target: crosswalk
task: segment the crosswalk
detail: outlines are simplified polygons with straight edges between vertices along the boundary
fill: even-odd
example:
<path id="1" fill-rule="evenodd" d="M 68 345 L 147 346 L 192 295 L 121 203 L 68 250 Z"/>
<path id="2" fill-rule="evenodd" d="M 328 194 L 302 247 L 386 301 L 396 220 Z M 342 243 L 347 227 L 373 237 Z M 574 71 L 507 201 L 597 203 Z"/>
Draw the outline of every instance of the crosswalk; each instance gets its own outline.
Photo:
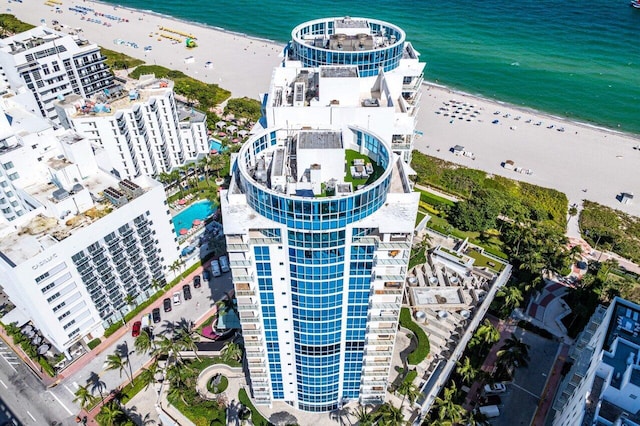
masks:
<path id="1" fill-rule="evenodd" d="M 14 372 L 17 372 L 15 366 L 22 362 L 18 358 L 14 351 L 7 346 L 4 342 L 0 341 L 0 356 L 3 360 L 7 362 Z"/>

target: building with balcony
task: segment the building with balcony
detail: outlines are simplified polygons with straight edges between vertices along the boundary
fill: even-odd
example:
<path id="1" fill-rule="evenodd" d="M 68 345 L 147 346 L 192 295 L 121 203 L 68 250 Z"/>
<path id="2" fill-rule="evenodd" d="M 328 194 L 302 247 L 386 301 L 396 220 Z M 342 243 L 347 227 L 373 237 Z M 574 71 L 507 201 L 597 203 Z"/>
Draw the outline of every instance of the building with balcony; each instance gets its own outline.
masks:
<path id="1" fill-rule="evenodd" d="M 178 249 L 163 186 L 150 178 L 143 176 L 134 180 L 118 179 L 98 167 L 90 141 L 72 131 L 53 128 L 48 120 L 30 113 L 7 98 L 0 101 L 0 133 L 0 284 L 16 308 L 3 317 L 3 322 L 23 324 L 29 320 L 58 351 L 66 352 L 78 342 L 100 336 L 111 323 L 121 320 L 131 307 L 126 303 L 128 294 L 140 302 L 147 299 L 154 291 L 153 282 L 164 283 L 165 269 L 178 258 Z"/>
<path id="2" fill-rule="evenodd" d="M 106 58 L 101 54 L 99 46 L 78 37 L 65 34 L 43 26 L 41 26 L 0 40 L 0 66 L 4 74 L 5 83 L 16 92 L 32 97 L 30 104 L 36 112 L 36 107 L 44 117 L 57 121 L 57 115 L 53 105 L 58 98 L 72 94 L 87 97 L 113 86 L 113 77 L 105 62 Z"/>
<path id="3" fill-rule="evenodd" d="M 598 426 L 624 425 L 631 426 L 640 426 L 640 306 L 629 301 L 616 297 L 607 309 L 600 305 L 570 351 L 569 356 L 572 367 L 563 380 L 556 394 L 553 407 L 554 411 L 553 426 L 593 425 Z"/>
<path id="4" fill-rule="evenodd" d="M 109 171 L 117 177 L 131 179 L 142 175 L 155 176 L 194 161 L 209 153 L 205 114 L 190 107 L 178 104 L 175 99 L 172 80 L 157 79 L 152 75 L 146 75 L 137 80 L 129 80 L 106 91 L 99 93 L 88 99 L 78 95 L 71 95 L 57 101 L 55 107 L 61 123 L 65 128 L 72 129 L 90 140 L 96 151 L 96 157 L 101 168 Z"/>
<path id="5" fill-rule="evenodd" d="M 315 125 L 329 125 L 333 127 L 346 129 L 351 125 L 358 125 L 370 130 L 391 143 L 392 150 L 409 163 L 415 136 L 415 128 L 425 64 L 419 60 L 419 54 L 406 39 L 404 31 L 389 23 L 372 19 L 344 17 L 320 19 L 303 23 L 292 30 L 292 40 L 287 46 L 283 67 L 275 68 L 269 91 L 263 98 L 266 122 L 265 127 L 293 127 Z"/>
<path id="6" fill-rule="evenodd" d="M 419 199 L 412 189 L 407 165 L 391 148 L 391 142 L 360 126 L 314 125 L 272 128 L 255 133 L 232 159 L 232 178 L 228 190 L 221 192 L 221 207 L 254 402 L 268 405 L 280 400 L 304 411 L 322 412 L 331 411 L 351 400 L 359 400 L 362 404 L 383 402 L 385 398 Z"/>

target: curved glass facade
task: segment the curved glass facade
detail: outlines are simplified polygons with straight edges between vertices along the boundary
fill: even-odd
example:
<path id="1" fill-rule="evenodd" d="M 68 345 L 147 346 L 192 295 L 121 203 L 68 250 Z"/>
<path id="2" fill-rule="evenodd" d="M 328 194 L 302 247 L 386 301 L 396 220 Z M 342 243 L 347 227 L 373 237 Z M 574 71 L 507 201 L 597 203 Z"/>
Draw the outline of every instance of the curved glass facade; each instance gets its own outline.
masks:
<path id="1" fill-rule="evenodd" d="M 360 77 L 376 76 L 382 68 L 385 72 L 397 68 L 403 55 L 405 34 L 400 28 L 383 21 L 360 18 L 349 18 L 354 21 L 367 21 L 369 34 L 384 38 L 387 42 L 382 46 L 377 46 L 373 49 L 365 50 L 349 51 L 329 48 L 325 45 L 320 46 L 310 42 L 316 37 L 328 37 L 337 33 L 335 22 L 346 18 L 325 18 L 317 20 L 306 22 L 296 27 L 292 32 L 292 40 L 289 47 L 292 59 L 301 61 L 304 67 L 317 67 L 323 65 L 357 65 Z"/>
<path id="2" fill-rule="evenodd" d="M 364 143 L 370 154 L 377 158 L 377 164 L 385 169 L 383 175 L 375 182 L 349 195 L 320 198 L 313 198 L 290 195 L 276 192 L 257 182 L 249 175 L 248 170 L 253 168 L 257 154 L 268 147 L 276 144 L 276 131 L 268 131 L 245 143 L 239 155 L 240 171 L 244 191 L 249 205 L 259 214 L 294 229 L 313 230 L 326 230 L 342 228 L 349 224 L 367 217 L 379 209 L 385 202 L 391 178 L 390 157 L 390 151 L 385 144 L 376 137 L 363 131 L 356 131 L 356 139 L 359 145 Z"/>

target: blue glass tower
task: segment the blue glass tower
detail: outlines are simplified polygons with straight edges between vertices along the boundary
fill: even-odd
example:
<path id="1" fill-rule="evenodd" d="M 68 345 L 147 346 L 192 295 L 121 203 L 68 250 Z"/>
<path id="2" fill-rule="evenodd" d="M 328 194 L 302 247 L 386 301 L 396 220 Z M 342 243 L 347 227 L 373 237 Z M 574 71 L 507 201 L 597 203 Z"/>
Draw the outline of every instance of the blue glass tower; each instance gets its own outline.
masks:
<path id="1" fill-rule="evenodd" d="M 252 137 L 232 160 L 232 179 L 229 189 L 221 194 L 224 227 L 240 315 L 254 401 L 260 405 L 282 400 L 304 411 L 331 411 L 346 401 L 357 399 L 364 403 L 378 403 L 384 400 L 419 196 L 413 192 L 402 159 L 392 152 L 390 142 L 358 126 L 313 128 L 306 126 L 299 128 L 270 128 Z"/>

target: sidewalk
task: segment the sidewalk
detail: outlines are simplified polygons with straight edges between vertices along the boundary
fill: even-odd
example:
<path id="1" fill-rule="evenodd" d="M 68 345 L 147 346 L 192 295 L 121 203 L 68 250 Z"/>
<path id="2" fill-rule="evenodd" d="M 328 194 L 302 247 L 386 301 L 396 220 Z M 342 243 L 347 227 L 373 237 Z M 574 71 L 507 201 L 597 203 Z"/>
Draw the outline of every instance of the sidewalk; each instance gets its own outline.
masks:
<path id="1" fill-rule="evenodd" d="M 47 387 L 51 386 L 54 382 L 55 378 L 50 377 L 47 373 L 45 373 L 40 365 L 35 362 L 24 352 L 20 346 L 15 344 L 12 337 L 7 334 L 5 328 L 0 325 L 0 337 L 8 346 L 12 348 L 17 355 L 25 364 L 32 372 L 35 376 L 39 378 L 43 384 Z"/>
<path id="2" fill-rule="evenodd" d="M 511 337 L 516 327 L 516 323 L 510 319 L 506 322 L 489 315 L 485 317 L 497 328 L 500 333 L 500 340 L 493 345 L 490 350 L 481 367 L 481 370 L 488 373 L 492 373 L 495 368 L 495 363 L 497 359 L 497 353 L 503 345 L 507 339 Z M 468 411 L 472 410 L 475 407 L 471 404 L 482 391 L 482 383 L 478 381 L 475 381 L 470 388 L 462 408 Z"/>
<path id="3" fill-rule="evenodd" d="M 562 344 L 559 349 L 557 358 L 553 366 L 542 394 L 538 406 L 531 422 L 531 426 L 543 426 L 553 402 L 557 390 L 560 382 L 562 379 L 561 372 L 566 360 L 570 347 L 566 344 Z"/>
<path id="4" fill-rule="evenodd" d="M 88 364 L 98 355 L 109 348 L 117 341 L 129 332 L 129 324 L 141 319 L 142 315 L 149 313 L 155 308 L 162 308 L 163 298 L 159 297 L 157 300 L 142 311 L 128 323 L 119 329 L 113 334 L 104 340 L 95 348 L 82 356 L 59 374 L 54 384 L 57 385 L 67 378 L 72 376 L 82 369 Z M 202 273 L 205 268 L 209 267 L 211 259 L 204 264 L 185 277 L 177 284 L 173 287 L 165 292 L 165 294 L 171 294 L 175 291 L 181 291 L 184 284 L 191 283 L 194 277 Z"/>

